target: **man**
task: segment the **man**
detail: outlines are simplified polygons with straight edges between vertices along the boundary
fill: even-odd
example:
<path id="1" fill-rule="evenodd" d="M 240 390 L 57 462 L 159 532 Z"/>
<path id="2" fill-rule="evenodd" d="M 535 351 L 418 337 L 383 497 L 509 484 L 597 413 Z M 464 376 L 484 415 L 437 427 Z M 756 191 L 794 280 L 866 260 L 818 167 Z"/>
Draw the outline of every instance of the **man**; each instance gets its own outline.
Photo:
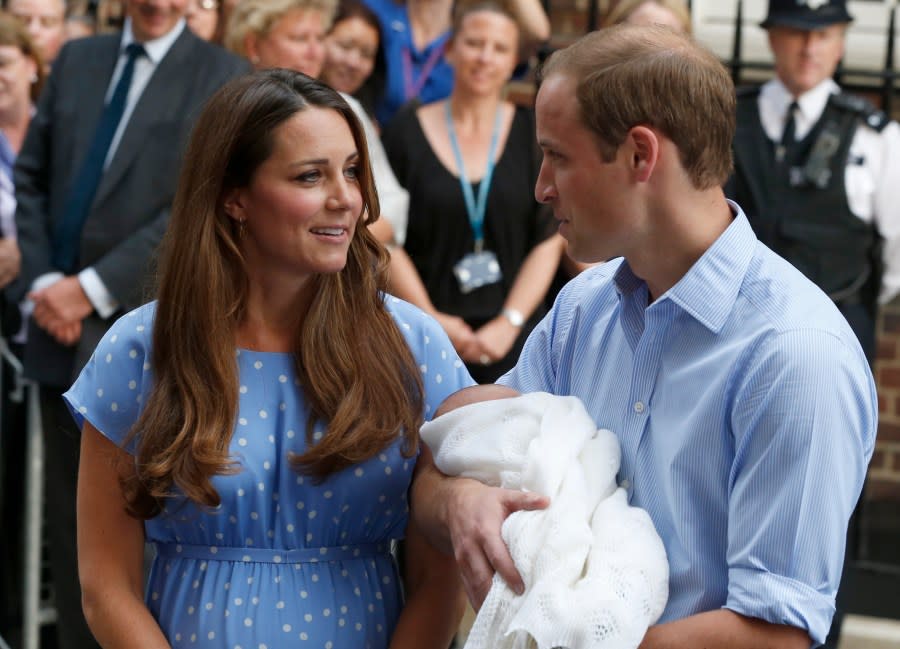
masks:
<path id="1" fill-rule="evenodd" d="M 65 21 L 66 5 L 65 0 L 10 0 L 8 7 L 10 13 L 23 23 L 38 49 L 48 70 L 55 59 L 66 37 L 64 19 Z"/>
<path id="2" fill-rule="evenodd" d="M 875 388 L 864 356 L 851 330 L 827 297 L 793 267 L 758 242 L 738 205 L 726 202 L 721 186 L 730 172 L 735 96 L 727 73 L 710 52 L 664 28 L 622 26 L 590 34 L 548 59 L 536 100 L 537 136 L 545 156 L 534 194 L 552 207 L 573 258 L 582 262 L 610 261 L 581 273 L 562 290 L 553 309 L 529 337 L 517 366 L 499 382 L 520 392 L 544 391 L 580 397 L 599 426 L 616 432 L 622 447 L 620 481 L 632 505 L 646 508 L 665 544 L 670 566 L 669 602 L 658 624 L 649 629 L 641 648 L 801 648 L 822 642 L 829 628 L 843 559 L 844 533 L 873 449 L 877 412 Z M 436 543 L 452 544 L 471 599 L 480 605 L 495 569 L 517 590 L 523 587 L 498 532 L 510 511 L 546 505 L 540 496 L 494 489 L 469 480 L 445 478 L 432 467 L 419 471 L 410 508 Z M 476 387 L 454 397 L 463 402 L 493 397 L 502 387 Z"/>
<path id="3" fill-rule="evenodd" d="M 185 0 L 128 0 L 124 33 L 72 41 L 60 51 L 15 166 L 18 241 L 22 254 L 22 273 L 8 293 L 17 302 L 27 296 L 35 305 L 24 352 L 26 375 L 40 383 L 46 455 L 48 530 L 51 565 L 55 587 L 60 647 L 64 649 L 93 645 L 81 613 L 75 553 L 75 491 L 80 437 L 60 398 L 114 318 L 145 301 L 151 262 L 166 225 L 168 209 L 173 197 L 181 153 L 193 118 L 207 98 L 228 79 L 248 69 L 247 63 L 195 37 L 184 25 Z"/>
<path id="4" fill-rule="evenodd" d="M 737 131 L 734 144 L 735 174 L 725 191 L 743 207 L 759 239 L 802 271 L 835 301 L 855 332 L 871 362 L 875 353 L 875 322 L 878 304 L 889 301 L 900 289 L 900 204 L 896 199 L 896 179 L 900 177 L 900 127 L 866 101 L 843 92 L 832 78 L 844 52 L 846 27 L 852 19 L 842 0 L 819 1 L 770 0 L 767 18 L 760 25 L 767 30 L 777 77 L 760 87 L 739 93 Z"/>

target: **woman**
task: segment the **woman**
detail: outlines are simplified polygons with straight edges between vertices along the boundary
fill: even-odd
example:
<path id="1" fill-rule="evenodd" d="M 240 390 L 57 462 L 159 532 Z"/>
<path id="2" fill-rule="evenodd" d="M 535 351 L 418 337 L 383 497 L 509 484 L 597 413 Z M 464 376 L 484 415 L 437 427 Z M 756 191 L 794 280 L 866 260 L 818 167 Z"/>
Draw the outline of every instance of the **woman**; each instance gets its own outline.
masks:
<path id="1" fill-rule="evenodd" d="M 230 50 L 249 59 L 256 69 L 284 68 L 300 72 L 314 78 L 320 77 L 325 61 L 325 38 L 335 12 L 335 4 L 330 0 L 242 0 L 232 14 L 226 35 L 225 45 Z M 344 93 L 343 98 L 350 104 L 364 128 L 369 148 L 369 154 L 384 219 L 376 221 L 373 226 L 380 241 L 387 243 L 393 240 L 402 243 L 405 232 L 408 203 L 408 194 L 400 185 L 392 171 L 374 125 L 359 102 Z"/>
<path id="2" fill-rule="evenodd" d="M 565 242 L 553 233 L 553 222 L 547 209 L 535 203 L 532 190 L 541 163 L 534 138 L 533 113 L 501 99 L 503 88 L 515 65 L 519 31 L 510 11 L 495 2 L 481 1 L 460 8 L 446 55 L 454 68 L 454 88 L 448 100 L 401 113 L 384 133 L 385 147 L 398 178 L 410 193 L 410 214 L 405 246 L 428 293 L 423 297 L 408 296 L 439 319 L 477 382 L 491 382 L 515 363 L 521 345 L 543 312 L 542 301 L 560 261 Z"/>
<path id="3" fill-rule="evenodd" d="M 458 581 L 452 561 L 436 554 L 407 520 L 406 494 L 416 462 L 419 425 L 447 395 L 471 382 L 437 324 L 406 303 L 383 295 L 387 254 L 364 225 L 379 216 L 362 130 L 350 107 L 329 87 L 288 70 L 269 70 L 228 83 L 205 107 L 192 135 L 163 250 L 158 301 L 135 310 L 113 326 L 66 397 L 83 430 L 78 492 L 79 562 L 87 620 L 103 647 L 203 647 L 418 647 L 446 648 L 459 617 Z M 389 548 L 407 530 L 405 605 Z M 158 549 L 142 602 L 141 561 L 145 535 Z"/>
<path id="4" fill-rule="evenodd" d="M 20 257 L 15 239 L 16 233 L 14 217 L 16 204 L 13 181 L 13 166 L 26 134 L 37 98 L 42 88 L 44 77 L 44 69 L 41 56 L 34 42 L 20 22 L 5 12 L 0 12 L 0 235 L 0 288 L 6 286 L 18 273 Z"/>
<path id="5" fill-rule="evenodd" d="M 663 25 L 690 35 L 692 31 L 691 20 L 688 6 L 681 0 L 622 0 L 616 2 L 603 19 L 600 27 L 607 27 L 622 23 L 626 23 L 642 25 Z"/>
<path id="6" fill-rule="evenodd" d="M 454 0 L 364 0 L 378 16 L 381 25 L 382 41 L 385 52 L 387 73 L 384 91 L 376 108 L 376 117 L 381 125 L 386 126 L 403 105 L 409 103 L 425 104 L 445 99 L 451 93 L 454 71 L 444 55 L 450 39 Z M 540 0 L 511 0 L 509 9 L 522 28 L 523 40 L 530 44 L 541 43 L 550 37 L 550 24 Z"/>
<path id="7" fill-rule="evenodd" d="M 384 55 L 381 47 L 378 18 L 361 0 L 341 0 L 331 29 L 326 38 L 326 58 L 321 77 L 323 81 L 338 91 L 352 96 L 360 102 L 370 116 L 374 116 L 374 101 L 379 96 L 384 79 Z"/>

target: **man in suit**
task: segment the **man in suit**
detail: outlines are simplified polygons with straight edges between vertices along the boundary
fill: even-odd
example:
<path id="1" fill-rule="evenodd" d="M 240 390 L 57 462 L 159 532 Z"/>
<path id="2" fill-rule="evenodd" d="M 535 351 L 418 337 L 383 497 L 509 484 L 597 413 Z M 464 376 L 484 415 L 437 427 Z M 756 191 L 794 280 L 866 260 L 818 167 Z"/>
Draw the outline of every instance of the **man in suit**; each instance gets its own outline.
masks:
<path id="1" fill-rule="evenodd" d="M 40 383 L 46 454 L 48 533 L 58 615 L 59 642 L 61 649 L 95 646 L 81 614 L 75 544 L 75 498 L 80 436 L 60 398 L 116 316 L 145 302 L 154 254 L 166 226 L 182 153 L 193 118 L 207 98 L 230 78 L 249 70 L 247 63 L 193 35 L 185 26 L 186 0 L 126 0 L 126 21 L 122 35 L 107 35 L 70 42 L 61 50 L 15 166 L 18 240 L 22 255 L 21 275 L 7 291 L 12 300 L 29 300 L 34 304 L 24 354 L 26 376 Z"/>

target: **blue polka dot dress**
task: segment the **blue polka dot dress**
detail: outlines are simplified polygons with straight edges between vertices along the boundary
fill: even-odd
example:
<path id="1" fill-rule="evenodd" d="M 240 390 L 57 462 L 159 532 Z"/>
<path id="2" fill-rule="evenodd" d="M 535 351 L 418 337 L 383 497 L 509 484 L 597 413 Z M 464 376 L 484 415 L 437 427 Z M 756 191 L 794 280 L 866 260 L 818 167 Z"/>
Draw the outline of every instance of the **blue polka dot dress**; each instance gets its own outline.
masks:
<path id="1" fill-rule="evenodd" d="M 407 494 L 416 458 L 403 458 L 399 440 L 368 461 L 349 467 L 318 484 L 290 469 L 288 454 L 304 452 L 307 412 L 289 354 L 237 350 L 239 377 L 239 412 L 229 451 L 240 463 L 240 473 L 212 479 L 222 501 L 215 511 L 198 507 L 183 499 L 172 499 L 161 514 L 145 523 L 146 538 L 158 549 L 146 588 L 146 602 L 172 646 L 238 649 L 387 647 L 402 605 L 397 569 L 390 553 L 391 542 L 403 538 L 408 518 Z M 155 304 L 149 304 L 122 317 L 107 333 L 73 387 L 64 396 L 80 426 L 86 420 L 119 445 L 139 415 L 151 388 L 150 346 Z M 409 304 L 388 296 L 385 301 L 416 358 L 425 384 L 426 420 L 448 394 L 474 383 L 439 325 Z"/>

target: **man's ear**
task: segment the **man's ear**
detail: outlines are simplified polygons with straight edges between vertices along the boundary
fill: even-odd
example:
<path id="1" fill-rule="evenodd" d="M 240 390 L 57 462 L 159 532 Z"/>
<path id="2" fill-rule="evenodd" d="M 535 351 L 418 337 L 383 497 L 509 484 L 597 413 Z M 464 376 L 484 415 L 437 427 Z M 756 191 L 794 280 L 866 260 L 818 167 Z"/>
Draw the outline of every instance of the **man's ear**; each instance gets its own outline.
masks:
<path id="1" fill-rule="evenodd" d="M 631 145 L 629 153 L 631 154 L 631 169 L 637 182 L 647 182 L 651 177 L 659 159 L 659 138 L 654 130 L 646 126 L 633 126 L 628 133 L 628 140 Z"/>
<path id="2" fill-rule="evenodd" d="M 256 34 L 252 32 L 248 32 L 244 37 L 243 45 L 246 57 L 254 66 L 258 65 L 260 61 L 257 45 L 258 43 Z"/>
<path id="3" fill-rule="evenodd" d="M 660 151 L 660 142 L 657 133 L 652 129 L 646 126 L 639 125 L 634 127 L 629 131 L 628 138 L 631 158 L 630 163 L 636 182 L 647 182 L 651 177 L 659 159 Z"/>

